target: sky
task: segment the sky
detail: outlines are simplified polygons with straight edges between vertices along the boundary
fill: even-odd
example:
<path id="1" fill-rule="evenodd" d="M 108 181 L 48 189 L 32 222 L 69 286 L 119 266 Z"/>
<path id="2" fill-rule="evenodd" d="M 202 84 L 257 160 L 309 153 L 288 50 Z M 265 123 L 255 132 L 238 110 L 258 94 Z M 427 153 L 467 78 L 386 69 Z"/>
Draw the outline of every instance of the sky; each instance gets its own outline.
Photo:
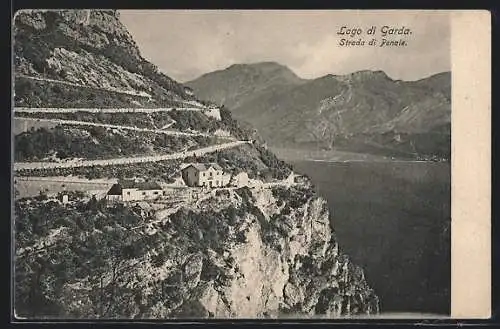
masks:
<path id="1" fill-rule="evenodd" d="M 226 68 L 233 64 L 273 61 L 287 66 L 302 78 L 316 78 L 329 74 L 340 75 L 362 70 L 382 70 L 393 79 L 416 80 L 438 73 L 451 70 L 450 45 L 450 21 L 448 13 L 431 11 L 395 11 L 281 10 L 120 10 L 120 19 L 127 28 L 138 45 L 142 56 L 159 67 L 162 72 L 181 82 L 192 80 L 206 73 Z M 412 35 L 403 36 L 387 36 L 386 39 L 398 40 L 403 37 L 407 42 L 406 47 L 347 47 L 338 45 L 341 39 L 358 40 L 360 36 L 351 37 L 337 34 L 342 27 L 351 28 L 361 28 L 366 43 L 373 37 L 364 33 L 372 26 L 377 26 L 376 37 L 380 43 L 383 36 L 379 33 L 383 26 L 411 29 Z"/>

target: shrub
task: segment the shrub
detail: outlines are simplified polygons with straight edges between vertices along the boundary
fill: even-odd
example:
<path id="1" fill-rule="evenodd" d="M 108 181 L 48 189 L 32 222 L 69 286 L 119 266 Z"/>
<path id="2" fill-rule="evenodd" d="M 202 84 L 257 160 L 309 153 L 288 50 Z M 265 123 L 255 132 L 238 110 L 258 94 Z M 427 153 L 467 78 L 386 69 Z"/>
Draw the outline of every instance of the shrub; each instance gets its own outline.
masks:
<path id="1" fill-rule="evenodd" d="M 205 281 L 209 281 L 216 280 L 222 272 L 222 270 L 216 265 L 205 259 L 203 262 L 202 269 L 200 277 L 201 280 Z"/>
<path id="2" fill-rule="evenodd" d="M 246 233 L 245 231 L 238 231 L 236 234 L 236 241 L 240 243 L 245 243 L 247 242 Z"/>
<path id="3" fill-rule="evenodd" d="M 76 278 L 89 277 L 91 294 L 99 284 L 99 278 L 106 274 L 119 269 L 118 264 L 130 257 L 140 257 L 146 250 L 155 248 L 163 242 L 158 240 L 154 237 L 141 235 L 137 232 L 126 230 L 121 227 L 124 218 L 126 222 L 131 222 L 133 214 L 128 208 L 121 206 L 112 207 L 102 210 L 98 213 L 93 213 L 85 203 L 62 205 L 56 202 L 45 202 L 32 199 L 23 201 L 17 200 L 15 205 L 16 225 L 16 247 L 25 248 L 41 237 L 47 235 L 50 230 L 64 226 L 70 239 L 62 237 L 54 240 L 55 245 L 43 251 L 39 258 L 33 258 L 31 253 L 19 255 L 16 259 L 16 272 L 18 283 L 16 287 L 16 296 L 23 301 L 22 312 L 30 311 L 42 315 L 47 315 L 44 310 L 38 307 L 39 301 L 43 298 L 56 301 L 64 297 L 63 287 L 68 283 Z M 127 292 L 116 291 L 114 302 L 119 303 L 118 299 L 127 298 Z M 64 316 L 65 309 L 61 308 L 53 311 L 55 316 Z M 124 284 L 128 283 L 129 278 L 127 274 L 121 272 L 121 279 Z M 43 284 L 43 290 L 37 288 L 30 291 L 30 287 L 42 287 L 42 283 L 36 277 L 46 280 Z M 91 307 L 98 306 L 90 299 L 85 307 Z M 104 288 L 111 289 L 111 285 Z M 99 227 L 103 232 L 97 230 Z"/>
<path id="4" fill-rule="evenodd" d="M 220 108 L 220 112 L 221 120 L 227 128 L 231 134 L 232 135 L 241 140 L 250 140 L 253 134 L 250 130 L 242 128 L 235 119 L 233 119 L 230 111 L 223 106 Z"/>
<path id="5" fill-rule="evenodd" d="M 234 226 L 237 222 L 237 212 L 234 206 L 230 205 L 225 211 L 226 212 L 225 217 L 227 217 L 229 225 Z"/>
<path id="6" fill-rule="evenodd" d="M 147 154 L 170 153 L 180 151 L 187 142 L 192 141 L 191 137 L 179 136 L 167 136 L 160 138 L 151 133 L 129 133 L 124 136 L 117 134 L 106 134 L 103 130 L 97 129 L 88 130 L 79 128 L 75 131 L 83 133 L 90 130 L 99 143 L 95 144 L 88 136 L 76 134 L 71 130 L 59 126 L 49 130 L 42 128 L 15 136 L 15 161 L 30 161 L 43 158 L 54 152 L 62 158 L 71 157 L 81 157 L 89 159 L 98 159 L 115 158 L 121 156 L 134 156 L 138 154 Z M 98 166 L 93 167 L 81 168 L 44 169 L 36 170 L 25 173 L 48 176 L 45 172 L 84 172 L 88 174 L 91 168 L 95 170 Z M 141 171 L 153 169 L 148 164 L 131 164 Z M 115 168 L 128 168 L 124 165 L 110 167 L 104 170 L 109 171 Z M 161 176 L 157 170 L 156 177 Z M 170 163 L 179 163 L 175 160 Z M 91 178 L 96 177 L 90 173 Z"/>

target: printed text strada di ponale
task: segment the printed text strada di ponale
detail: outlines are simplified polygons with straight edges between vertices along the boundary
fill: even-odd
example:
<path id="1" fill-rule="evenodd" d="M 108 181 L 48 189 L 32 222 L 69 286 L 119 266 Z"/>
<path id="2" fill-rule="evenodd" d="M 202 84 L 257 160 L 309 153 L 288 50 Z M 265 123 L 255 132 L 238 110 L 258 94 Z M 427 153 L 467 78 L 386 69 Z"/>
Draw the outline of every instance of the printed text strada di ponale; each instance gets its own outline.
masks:
<path id="1" fill-rule="evenodd" d="M 343 26 L 337 31 L 337 35 L 343 36 L 345 37 L 339 40 L 339 46 L 364 46 L 395 47 L 407 46 L 408 44 L 407 40 L 403 38 L 413 34 L 410 28 L 404 26 L 400 27 L 396 27 L 385 25 L 381 27 L 373 26 L 365 30 L 358 27 L 353 27 Z M 367 41 L 364 37 L 367 36 L 373 37 Z M 381 40 L 377 39 L 377 36 L 382 36 Z"/>

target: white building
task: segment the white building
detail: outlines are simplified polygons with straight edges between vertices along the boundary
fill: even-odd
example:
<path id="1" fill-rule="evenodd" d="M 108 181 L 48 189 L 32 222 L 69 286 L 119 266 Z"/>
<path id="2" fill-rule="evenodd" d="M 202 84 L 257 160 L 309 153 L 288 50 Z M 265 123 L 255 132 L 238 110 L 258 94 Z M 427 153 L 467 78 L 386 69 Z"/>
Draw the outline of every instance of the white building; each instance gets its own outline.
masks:
<path id="1" fill-rule="evenodd" d="M 62 193 L 64 194 L 60 194 L 58 198 L 59 198 L 59 199 L 63 204 L 67 204 L 69 202 L 69 198 L 68 194 L 66 194 Z"/>
<path id="2" fill-rule="evenodd" d="M 247 173 L 245 172 L 240 172 L 232 177 L 231 180 L 231 186 L 238 187 L 250 186 L 249 185 L 249 178 Z"/>
<path id="3" fill-rule="evenodd" d="M 165 191 L 161 187 L 161 186 L 154 182 L 141 182 L 125 180 L 117 183 L 112 186 L 106 195 L 106 199 L 112 201 L 129 201 L 146 200 L 150 200 L 155 199 L 161 196 L 165 195 Z"/>
<path id="4" fill-rule="evenodd" d="M 205 108 L 203 111 L 207 116 L 215 118 L 215 119 L 220 121 L 221 120 L 220 109 L 216 107 L 208 107 L 210 108 Z"/>
<path id="5" fill-rule="evenodd" d="M 187 166 L 181 170 L 182 174 L 182 178 L 187 186 L 196 186 L 200 187 L 204 186 L 209 187 L 219 187 L 226 186 L 229 182 L 230 176 L 224 173 L 223 169 L 217 164 L 212 163 L 210 164 L 197 163 L 195 164 L 191 164 Z"/>

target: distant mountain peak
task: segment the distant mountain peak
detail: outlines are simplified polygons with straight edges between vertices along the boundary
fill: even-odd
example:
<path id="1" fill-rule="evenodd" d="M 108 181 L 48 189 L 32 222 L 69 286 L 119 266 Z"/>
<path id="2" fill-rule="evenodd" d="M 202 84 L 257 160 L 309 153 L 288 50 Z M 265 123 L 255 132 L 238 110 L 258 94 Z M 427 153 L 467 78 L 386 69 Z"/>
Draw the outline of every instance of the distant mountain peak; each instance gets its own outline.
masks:
<path id="1" fill-rule="evenodd" d="M 443 79 L 452 81 L 451 80 L 451 72 L 449 71 L 445 71 L 443 72 L 432 74 L 426 77 L 416 80 L 417 81 L 423 81 L 432 80 Z"/>
<path id="2" fill-rule="evenodd" d="M 262 61 L 264 62 L 244 63 L 240 63 L 231 65 L 222 71 L 241 73 L 245 73 L 249 72 L 254 73 L 268 75 L 281 75 L 296 79 L 300 79 L 290 68 L 285 65 L 279 63 L 274 61 Z"/>
<path id="3" fill-rule="evenodd" d="M 390 78 L 384 71 L 380 70 L 361 70 L 349 74 L 347 75 L 353 78 L 366 79 L 376 78 L 379 79 L 381 78 L 386 79 L 390 79 Z"/>
<path id="4" fill-rule="evenodd" d="M 257 94 L 261 91 L 265 91 L 272 94 L 273 89 L 283 87 L 287 88 L 299 85 L 306 80 L 302 79 L 286 66 L 273 61 L 265 61 L 261 62 L 232 64 L 224 69 L 205 74 L 194 80 L 184 83 L 194 90 L 196 94 L 203 99 L 233 108 L 238 104 L 245 101 L 247 96 Z M 225 86 L 221 88 L 229 93 L 222 95 L 216 91 L 220 86 Z"/>
<path id="5" fill-rule="evenodd" d="M 274 61 L 261 61 L 263 62 L 258 62 L 240 63 L 236 63 L 231 65 L 226 69 L 237 68 L 252 68 L 250 67 L 257 68 L 285 68 L 289 69 L 286 66 Z"/>
<path id="6" fill-rule="evenodd" d="M 347 79 L 348 80 L 362 80 L 362 81 L 374 79 L 388 79 L 392 80 L 384 71 L 380 70 L 362 70 L 356 71 L 351 73 L 338 75 L 334 74 L 327 74 L 316 79 L 317 80 L 331 80 L 331 79 L 343 81 Z"/>

